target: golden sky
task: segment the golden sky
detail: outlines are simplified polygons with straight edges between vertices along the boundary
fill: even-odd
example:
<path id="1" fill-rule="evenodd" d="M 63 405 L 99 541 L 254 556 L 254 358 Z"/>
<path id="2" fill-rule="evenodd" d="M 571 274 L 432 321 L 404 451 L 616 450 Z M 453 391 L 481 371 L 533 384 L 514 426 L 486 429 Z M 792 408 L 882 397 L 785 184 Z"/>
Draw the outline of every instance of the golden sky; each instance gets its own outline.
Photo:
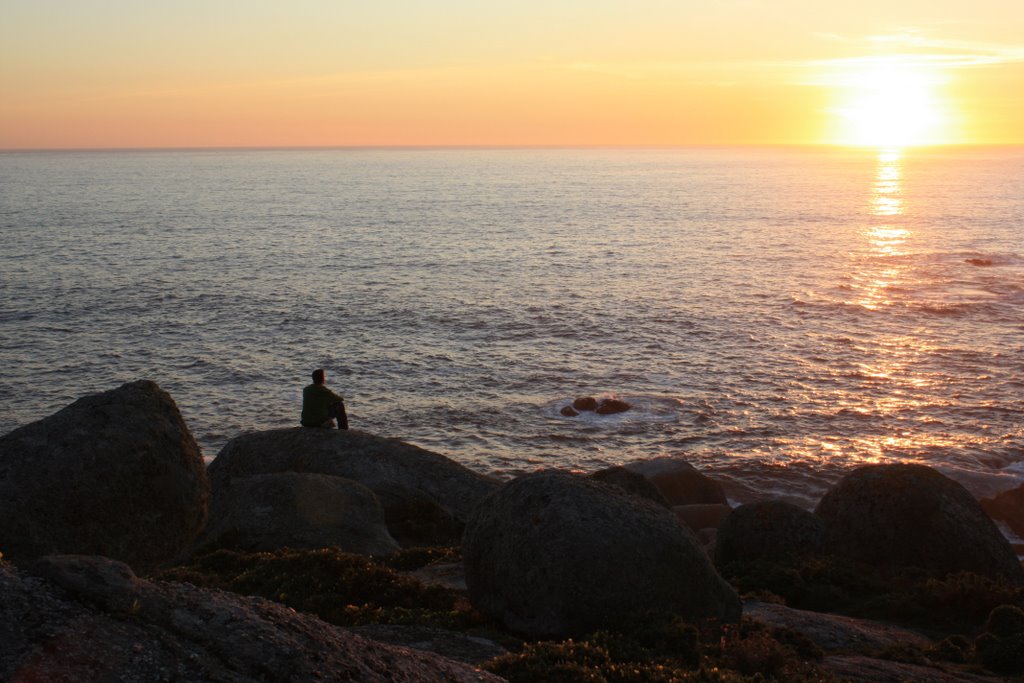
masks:
<path id="1" fill-rule="evenodd" d="M 574 145 L 1024 143 L 1024 3 L 1019 0 L 545 0 L 217 0 L 147 3 L 136 0 L 0 0 L 0 149 L 33 148 L 412 145 Z"/>

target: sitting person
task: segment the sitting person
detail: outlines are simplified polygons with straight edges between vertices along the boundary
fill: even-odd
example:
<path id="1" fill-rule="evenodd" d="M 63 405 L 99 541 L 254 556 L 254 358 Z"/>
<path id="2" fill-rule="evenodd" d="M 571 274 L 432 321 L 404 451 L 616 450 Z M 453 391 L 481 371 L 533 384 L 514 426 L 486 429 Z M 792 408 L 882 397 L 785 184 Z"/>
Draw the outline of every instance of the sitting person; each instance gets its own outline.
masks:
<path id="1" fill-rule="evenodd" d="M 343 397 L 334 393 L 325 386 L 325 370 L 317 369 L 312 374 L 313 383 L 305 387 L 303 391 L 303 401 L 301 417 L 301 424 L 306 427 L 325 428 L 333 428 L 337 419 L 337 429 L 348 429 L 348 422 Z"/>

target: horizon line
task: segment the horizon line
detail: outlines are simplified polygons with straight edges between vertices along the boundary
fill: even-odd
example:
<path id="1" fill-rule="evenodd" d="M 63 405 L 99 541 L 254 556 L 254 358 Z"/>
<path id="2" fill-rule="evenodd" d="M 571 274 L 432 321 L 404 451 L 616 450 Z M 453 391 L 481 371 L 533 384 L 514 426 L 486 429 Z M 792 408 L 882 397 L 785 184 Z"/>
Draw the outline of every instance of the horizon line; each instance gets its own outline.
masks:
<path id="1" fill-rule="evenodd" d="M 0 148 L 0 153 L 53 152 L 149 152 L 194 151 L 329 151 L 334 150 L 371 151 L 514 150 L 600 150 L 726 148 L 812 148 L 858 150 L 907 150 L 916 149 L 1017 147 L 1024 146 L 1024 141 L 1012 142 L 960 142 L 911 145 L 854 145 L 850 144 L 805 142 L 801 143 L 693 143 L 671 144 L 429 144 L 333 145 L 222 145 L 200 146 L 124 146 L 90 147 L 20 147 Z"/>

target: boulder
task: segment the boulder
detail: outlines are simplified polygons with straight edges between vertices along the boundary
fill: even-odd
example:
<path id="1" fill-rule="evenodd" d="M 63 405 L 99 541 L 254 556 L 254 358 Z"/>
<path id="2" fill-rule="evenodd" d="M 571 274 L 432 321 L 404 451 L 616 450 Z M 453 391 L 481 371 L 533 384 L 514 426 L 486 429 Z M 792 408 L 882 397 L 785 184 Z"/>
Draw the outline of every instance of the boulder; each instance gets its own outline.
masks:
<path id="1" fill-rule="evenodd" d="M 100 554 L 121 560 L 139 568 L 149 568 L 177 555 L 190 544 L 205 523 L 210 489 L 201 453 L 172 398 L 152 381 L 137 381 L 106 392 L 84 397 L 49 417 L 16 429 L 0 438 L 0 550 L 6 559 L 19 562 L 54 553 Z"/>
<path id="2" fill-rule="evenodd" d="M 783 501 L 765 501 L 740 506 L 725 518 L 719 527 L 716 539 L 715 563 L 719 566 L 735 561 L 747 562 L 761 559 L 778 560 L 791 556 L 815 554 L 821 551 L 824 535 L 824 526 L 821 520 L 812 513 L 797 506 Z"/>
<path id="3" fill-rule="evenodd" d="M 193 587 L 188 584 L 138 579 L 126 565 L 101 557 L 59 556 L 43 558 L 29 572 L 0 564 L 0 681 L 284 681 L 497 681 L 501 679 L 439 656 L 375 642 L 270 601 Z"/>
<path id="4" fill-rule="evenodd" d="M 197 553 L 207 549 L 226 548 L 243 551 L 270 551 L 286 547 L 301 549 L 336 547 L 347 553 L 367 555 L 390 555 L 400 547 L 388 532 L 380 504 L 372 491 L 357 482 L 329 475 L 285 472 L 234 478 L 226 489 L 219 490 L 214 498 L 207 526 L 196 546 Z"/>
<path id="5" fill-rule="evenodd" d="M 512 481 L 481 501 L 468 521 L 462 547 L 467 586 L 473 606 L 515 631 L 531 637 L 553 638 L 578 635 L 619 624 L 625 614 L 653 610 L 670 611 L 690 620 L 716 619 L 734 621 L 740 617 L 740 603 L 734 590 L 718 576 L 696 538 L 664 507 L 592 479 L 551 471 L 524 476 Z"/>
<path id="6" fill-rule="evenodd" d="M 394 538 L 403 544 L 416 545 L 441 544 L 457 542 L 466 518 L 476 502 L 499 486 L 497 480 L 472 471 L 441 455 L 394 439 L 383 438 L 356 430 L 330 430 L 298 427 L 246 433 L 228 442 L 208 468 L 215 496 L 235 478 L 277 472 L 297 472 L 327 474 L 357 481 L 375 493 L 382 504 L 388 528 Z"/>
<path id="7" fill-rule="evenodd" d="M 393 482 L 377 486 L 377 497 L 385 512 L 385 521 L 392 536 L 404 547 L 412 547 L 438 545 L 449 545 L 459 543 L 464 525 L 463 518 L 454 516 L 435 499 L 418 488 Z"/>
<path id="8" fill-rule="evenodd" d="M 825 494 L 814 512 L 825 524 L 825 545 L 827 550 L 859 561 L 894 566 L 911 566 L 939 572 L 968 571 L 992 577 L 1001 576 L 1015 582 L 1024 582 L 1024 571 L 1006 539 L 974 498 L 964 487 L 929 467 L 909 464 L 864 466 L 851 472 Z"/>
<path id="9" fill-rule="evenodd" d="M 728 504 L 722 485 L 705 475 L 681 458 L 667 456 L 648 460 L 631 462 L 625 465 L 626 470 L 641 474 L 657 487 L 671 506 L 710 503 Z"/>
<path id="10" fill-rule="evenodd" d="M 732 509 L 728 504 L 696 504 L 676 506 L 671 507 L 678 520 L 695 532 L 705 529 L 717 529 L 725 518 L 731 513 Z"/>
<path id="11" fill-rule="evenodd" d="M 932 642 L 920 633 L 886 623 L 857 618 L 796 609 L 782 605 L 757 601 L 746 601 L 743 607 L 744 618 L 753 622 L 777 628 L 796 631 L 802 634 L 825 652 L 836 652 L 870 654 L 900 646 L 910 646 L 925 650 Z"/>
<path id="12" fill-rule="evenodd" d="M 668 503 L 660 491 L 641 474 L 629 470 L 621 466 L 616 466 L 595 472 L 589 475 L 593 480 L 615 485 L 629 492 L 652 501 L 662 506 L 669 507 Z"/>
<path id="13" fill-rule="evenodd" d="M 574 400 L 572 406 L 576 411 L 595 411 L 598 406 L 597 400 L 593 397 L 581 397 Z"/>
<path id="14" fill-rule="evenodd" d="M 628 411 L 632 406 L 628 403 L 619 399 L 609 398 L 601 400 L 595 410 L 596 414 L 607 415 L 616 414 Z"/>
<path id="15" fill-rule="evenodd" d="M 600 400 L 590 396 L 584 397 L 576 398 L 570 406 L 565 406 L 560 411 L 562 415 L 571 417 L 576 416 L 582 411 L 593 412 L 602 415 L 608 415 L 620 413 L 628 411 L 632 406 L 628 403 L 619 399 L 611 398 L 604 398 Z"/>
<path id="16" fill-rule="evenodd" d="M 1024 484 L 1016 488 L 1003 492 L 990 499 L 984 499 L 980 501 L 982 507 L 993 519 L 1005 522 L 1017 536 L 1024 538 Z"/>

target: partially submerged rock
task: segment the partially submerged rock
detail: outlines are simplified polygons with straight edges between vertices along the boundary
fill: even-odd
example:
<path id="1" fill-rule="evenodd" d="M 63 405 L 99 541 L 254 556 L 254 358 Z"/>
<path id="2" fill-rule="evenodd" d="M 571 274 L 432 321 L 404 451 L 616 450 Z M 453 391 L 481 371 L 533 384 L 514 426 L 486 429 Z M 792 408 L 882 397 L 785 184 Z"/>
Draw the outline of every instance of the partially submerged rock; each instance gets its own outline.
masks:
<path id="1" fill-rule="evenodd" d="M 463 556 L 470 599 L 479 610 L 497 619 L 516 632 L 538 637 L 572 636 L 615 625 L 627 614 L 652 610 L 670 611 L 692 621 L 705 619 L 738 620 L 741 605 L 735 592 L 718 576 L 693 534 L 681 526 L 669 510 L 612 486 L 559 472 L 543 472 L 517 478 L 480 502 L 469 521 L 463 540 Z"/>
<path id="2" fill-rule="evenodd" d="M 825 547 L 831 552 L 863 562 L 894 566 L 912 566 L 932 571 L 949 572 L 967 571 L 991 577 L 1001 577 L 1016 583 L 1024 583 L 1024 571 L 1006 539 L 970 493 L 962 486 L 931 468 L 920 465 L 899 464 L 866 466 L 853 471 L 827 492 L 814 512 L 825 523 Z"/>
<path id="3" fill-rule="evenodd" d="M 610 415 L 625 412 L 631 409 L 632 405 L 623 400 L 609 397 L 598 400 L 594 397 L 588 396 L 574 399 L 571 405 L 563 407 L 560 411 L 563 416 L 573 417 L 577 416 L 582 412 L 594 412 L 600 415 Z"/>
<path id="4" fill-rule="evenodd" d="M 572 404 L 572 408 L 578 411 L 596 411 L 598 403 L 595 397 L 581 397 L 574 400 Z"/>
<path id="5" fill-rule="evenodd" d="M 375 493 L 384 509 L 387 526 L 392 536 L 401 543 L 411 545 L 445 544 L 457 541 L 466 518 L 475 503 L 499 486 L 497 480 L 472 471 L 441 455 L 394 439 L 387 439 L 356 430 L 335 430 L 303 428 L 299 427 L 246 433 L 228 442 L 208 468 L 215 497 L 228 488 L 233 478 L 288 471 L 325 474 L 357 481 Z"/>
<path id="6" fill-rule="evenodd" d="M 21 681 L 284 681 L 495 681 L 499 678 L 439 656 L 375 642 L 269 601 L 176 583 L 140 580 L 123 564 L 100 557 L 45 557 L 30 574 L 0 563 L 0 680 Z"/>
<path id="7" fill-rule="evenodd" d="M 122 560 L 138 568 L 148 568 L 177 555 L 197 536 L 206 518 L 209 494 L 206 470 L 199 448 L 185 424 L 172 398 L 152 381 L 137 381 L 106 392 L 84 397 L 51 416 L 12 431 L 0 439 L 0 550 L 7 559 L 21 562 L 52 553 L 100 554 Z"/>
<path id="8" fill-rule="evenodd" d="M 824 534 L 824 525 L 820 519 L 810 512 L 784 501 L 765 501 L 740 506 L 725 518 L 718 530 L 716 540 L 715 563 L 720 566 L 728 562 L 739 561 L 749 562 L 763 559 L 776 560 L 790 556 L 811 555 L 821 552 Z"/>
<path id="9" fill-rule="evenodd" d="M 600 401 L 596 407 L 595 412 L 600 415 L 608 415 L 622 413 L 630 410 L 632 406 L 628 402 L 613 398 L 605 398 Z"/>
<path id="10" fill-rule="evenodd" d="M 227 488 L 218 491 L 213 503 L 208 524 L 196 546 L 197 553 L 208 549 L 225 548 L 246 551 L 268 551 L 286 547 L 297 549 L 337 547 L 344 552 L 367 555 L 388 555 L 399 549 L 398 544 L 390 535 L 385 524 L 384 513 L 376 496 L 365 486 L 344 478 L 318 474 L 285 472 L 234 478 Z"/>

